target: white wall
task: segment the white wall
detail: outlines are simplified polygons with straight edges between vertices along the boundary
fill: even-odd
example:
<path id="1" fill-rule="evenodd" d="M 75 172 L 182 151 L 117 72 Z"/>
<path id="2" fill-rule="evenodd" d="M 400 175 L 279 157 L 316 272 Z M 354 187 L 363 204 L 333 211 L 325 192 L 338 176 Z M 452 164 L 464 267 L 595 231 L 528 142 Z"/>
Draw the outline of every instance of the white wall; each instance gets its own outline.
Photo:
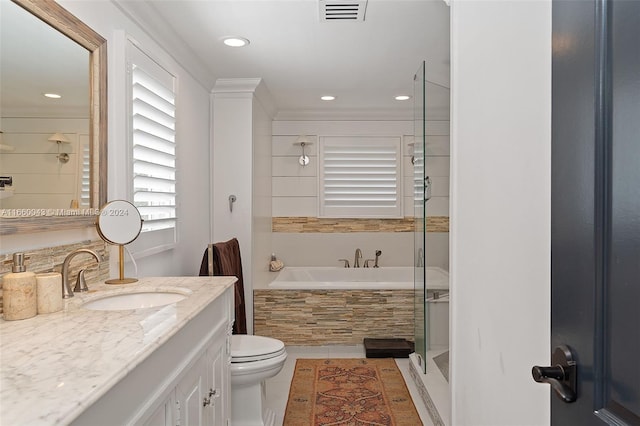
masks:
<path id="1" fill-rule="evenodd" d="M 402 137 L 403 166 L 404 216 L 413 217 L 413 166 L 410 159 L 411 151 L 408 144 L 414 142 L 413 131 L 414 121 L 330 121 L 319 120 L 315 121 L 275 121 L 273 125 L 272 162 L 273 217 L 301 216 L 306 217 L 318 217 L 318 146 L 319 136 L 395 136 Z M 368 232 L 364 233 L 273 233 L 273 248 L 278 257 L 290 266 L 339 266 L 338 258 L 354 259 L 355 248 L 362 248 L 364 258 L 374 258 L 376 250 L 382 249 L 381 266 L 413 266 L 414 233 Z M 427 216 L 449 216 L 449 121 L 427 121 L 426 171 L 433 179 L 433 197 L 428 203 Z M 426 256 L 428 265 L 448 268 L 448 233 L 429 234 Z M 305 135 L 312 141 L 312 145 L 306 147 L 305 152 L 310 158 L 310 162 L 306 167 L 299 166 L 298 159 L 301 154 L 301 146 L 294 145 L 299 135 Z"/>
<path id="2" fill-rule="evenodd" d="M 451 6 L 452 49 L 451 250 L 451 363 L 452 425 L 549 425 L 549 387 L 533 382 L 530 371 L 533 365 L 547 365 L 549 358 L 550 321 L 550 135 L 551 77 L 551 2 L 547 0 L 523 1 L 477 1 L 453 0 Z"/>
<path id="3" fill-rule="evenodd" d="M 173 57 L 171 52 L 166 51 L 110 1 L 102 0 L 87 2 L 68 0 L 60 0 L 59 3 L 101 35 L 107 39 L 108 65 L 108 199 L 125 198 L 130 184 L 127 178 L 126 145 L 125 88 L 124 47 L 120 31 L 124 30 L 138 41 L 143 49 L 169 69 L 178 79 L 177 145 L 178 203 L 178 244 L 171 250 L 155 254 L 138 260 L 138 276 L 197 275 L 203 251 L 210 239 L 209 118 L 209 90 L 196 81 Z M 7 252 L 27 247 L 46 247 L 98 236 L 94 230 L 55 231 L 30 235 L 12 236 L 3 236 L 2 251 Z M 127 264 L 127 275 L 132 275 L 131 267 Z"/>
<path id="4" fill-rule="evenodd" d="M 243 277 L 246 296 L 253 294 L 247 291 L 252 281 L 252 258 L 251 254 L 252 240 L 252 218 L 253 162 L 252 93 L 216 93 L 214 88 L 213 101 L 213 150 L 211 167 L 215 172 L 213 183 L 213 212 L 212 221 L 213 237 L 212 242 L 222 242 L 236 237 L 239 241 L 243 265 Z M 228 197 L 233 194 L 237 199 L 233 205 L 233 211 L 230 211 Z"/>
<path id="5" fill-rule="evenodd" d="M 243 278 L 248 330 L 250 334 L 253 329 L 253 288 L 264 286 L 269 279 L 268 268 L 271 250 L 271 167 L 270 163 L 271 151 L 270 139 L 273 114 L 268 91 L 260 79 L 222 79 L 217 82 L 212 94 L 213 114 L 213 150 L 210 167 L 214 170 L 212 215 L 213 242 L 225 241 L 235 237 L 239 240 L 243 267 Z M 228 197 L 233 194 L 236 199 L 231 212 Z"/>
<path id="6" fill-rule="evenodd" d="M 0 174 L 13 177 L 13 196 L 0 201 L 0 208 L 49 208 L 66 209 L 70 208 L 71 200 L 80 198 L 78 181 L 81 170 L 78 161 L 82 160 L 79 155 L 79 141 L 88 142 L 89 122 L 87 118 L 58 118 L 2 117 L 4 143 L 14 147 L 13 151 L 0 152 Z M 68 153 L 69 160 L 66 164 L 58 161 L 58 145 L 47 139 L 57 132 L 63 133 L 70 143 L 60 143 L 60 153 Z"/>
<path id="7" fill-rule="evenodd" d="M 252 263 L 253 277 L 252 288 L 264 287 L 272 280 L 272 274 L 269 270 L 269 264 L 272 251 L 272 195 L 271 178 L 272 170 L 271 165 L 272 147 L 271 143 L 272 123 L 272 118 L 269 111 L 269 107 L 265 107 L 258 97 L 253 104 L 253 202 L 252 237 L 253 255 Z M 253 325 L 253 297 L 247 302 L 248 322 Z"/>

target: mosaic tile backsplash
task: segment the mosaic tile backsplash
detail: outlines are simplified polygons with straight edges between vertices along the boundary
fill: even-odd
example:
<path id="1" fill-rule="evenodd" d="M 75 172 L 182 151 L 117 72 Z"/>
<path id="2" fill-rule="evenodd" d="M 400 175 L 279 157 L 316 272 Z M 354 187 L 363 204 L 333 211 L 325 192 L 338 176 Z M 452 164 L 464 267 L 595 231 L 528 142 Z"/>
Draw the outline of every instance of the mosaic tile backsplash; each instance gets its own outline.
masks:
<path id="1" fill-rule="evenodd" d="M 36 273 L 50 272 L 51 271 L 60 272 L 65 258 L 70 252 L 79 248 L 87 248 L 93 250 L 101 256 L 103 260 L 98 266 L 92 256 L 86 255 L 80 255 L 75 257 L 71 263 L 69 268 L 71 276 L 75 277 L 81 269 L 85 269 L 85 278 L 88 286 L 90 289 L 92 284 L 103 281 L 109 278 L 109 252 L 107 244 L 101 240 L 96 240 L 90 241 L 86 241 L 65 245 L 24 251 L 26 260 L 25 263 L 27 270 Z M 10 272 L 13 264 L 13 253 L 0 255 L 0 276 Z M 2 296 L 0 290 L 0 312 L 2 312 Z"/>

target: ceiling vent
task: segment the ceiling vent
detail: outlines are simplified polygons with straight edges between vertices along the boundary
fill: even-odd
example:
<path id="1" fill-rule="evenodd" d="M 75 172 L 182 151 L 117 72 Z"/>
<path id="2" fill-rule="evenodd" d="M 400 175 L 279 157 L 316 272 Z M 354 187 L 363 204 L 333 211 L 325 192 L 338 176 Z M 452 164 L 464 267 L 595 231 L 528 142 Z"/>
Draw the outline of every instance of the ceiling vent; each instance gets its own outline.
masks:
<path id="1" fill-rule="evenodd" d="M 320 14 L 320 20 L 324 22 L 349 21 L 364 21 L 366 8 L 367 4 L 367 0 L 319 0 Z"/>

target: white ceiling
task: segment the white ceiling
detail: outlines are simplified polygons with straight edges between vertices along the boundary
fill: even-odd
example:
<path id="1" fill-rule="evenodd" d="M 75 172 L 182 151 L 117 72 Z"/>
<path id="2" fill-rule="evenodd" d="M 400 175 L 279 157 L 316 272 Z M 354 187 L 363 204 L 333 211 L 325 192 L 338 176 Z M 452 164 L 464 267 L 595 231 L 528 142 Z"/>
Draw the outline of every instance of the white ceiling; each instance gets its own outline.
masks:
<path id="1" fill-rule="evenodd" d="M 427 80 L 438 84 L 427 87 L 427 98 L 434 103 L 430 110 L 447 114 L 449 93 L 437 85 L 449 87 L 449 7 L 441 0 L 368 0 L 364 22 L 342 21 L 321 21 L 319 0 L 118 0 L 120 6 L 158 39 L 173 37 L 181 40 L 204 67 L 214 82 L 216 78 L 261 77 L 272 95 L 278 110 L 277 119 L 317 117 L 341 119 L 373 116 L 412 118 L 413 100 L 400 102 L 393 99 L 396 94 L 413 94 L 413 78 L 422 60 L 426 60 Z M 231 48 L 221 44 L 225 36 L 240 36 L 250 40 L 250 45 L 242 48 Z M 318 99 L 325 94 L 335 95 L 337 100 L 329 102 Z"/>
<path id="2" fill-rule="evenodd" d="M 318 0 L 114 0 L 115 4 L 136 21 L 163 46 L 209 90 L 218 78 L 261 77 L 271 93 L 278 111 L 277 119 L 313 118 L 334 119 L 409 119 L 413 117 L 413 100 L 401 102 L 393 99 L 396 94 L 413 94 L 413 77 L 422 61 L 426 61 L 426 79 L 433 84 L 427 85 L 428 114 L 435 119 L 447 119 L 449 106 L 449 82 L 449 7 L 441 0 L 367 0 L 364 22 L 322 21 Z M 51 44 L 58 38 L 67 41 L 63 35 L 39 34 L 48 42 L 40 43 L 34 35 L 17 38 L 9 33 L 15 25 L 24 30 L 34 22 L 41 23 L 21 10 L 17 16 L 7 6 L 10 2 L 2 1 L 1 50 L 2 110 L 28 110 L 54 106 L 55 102 L 42 98 L 41 93 L 52 90 L 64 92 L 69 111 L 76 111 L 88 92 L 88 75 L 77 74 L 87 70 L 88 54 L 83 48 L 67 53 L 54 53 Z M 222 38 L 233 35 L 250 39 L 250 45 L 243 48 L 230 48 L 222 44 Z M 334 102 L 320 101 L 320 95 L 331 94 L 337 97 Z M 26 47 L 30 48 L 47 47 L 25 57 Z M 80 67 L 66 55 L 79 57 Z M 41 24 L 38 32 L 45 31 Z"/>

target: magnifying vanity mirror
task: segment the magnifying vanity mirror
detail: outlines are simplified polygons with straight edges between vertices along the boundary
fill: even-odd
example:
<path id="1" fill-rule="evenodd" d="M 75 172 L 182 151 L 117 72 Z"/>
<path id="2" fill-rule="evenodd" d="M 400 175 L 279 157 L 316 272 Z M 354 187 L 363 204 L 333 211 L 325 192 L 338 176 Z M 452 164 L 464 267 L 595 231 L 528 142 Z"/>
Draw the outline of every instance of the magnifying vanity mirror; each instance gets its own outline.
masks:
<path id="1" fill-rule="evenodd" d="M 129 202 L 124 200 L 115 200 L 106 204 L 100 211 L 96 224 L 97 230 L 102 239 L 108 243 L 119 246 L 119 278 L 105 281 L 108 284 L 127 284 L 137 282 L 137 278 L 124 278 L 124 245 L 131 243 L 138 237 L 141 231 L 143 221 L 137 208 Z"/>
<path id="2" fill-rule="evenodd" d="M 0 177 L 11 177 L 9 187 L 0 188 L 0 235 L 27 233 L 92 226 L 99 207 L 106 203 L 107 111 L 106 40 L 69 12 L 54 1 L 32 0 L 0 1 L 0 38 L 9 42 L 0 44 L 0 130 L 2 134 L 2 146 L 10 148 L 0 150 Z M 63 99 L 49 99 L 42 96 L 50 91 L 61 94 Z M 52 135 L 62 135 L 64 143 L 52 144 Z M 63 184 L 72 186 L 68 196 L 61 197 Z M 70 154 L 71 161 L 62 163 L 58 159 Z M 88 168 L 80 178 L 81 165 Z"/>

